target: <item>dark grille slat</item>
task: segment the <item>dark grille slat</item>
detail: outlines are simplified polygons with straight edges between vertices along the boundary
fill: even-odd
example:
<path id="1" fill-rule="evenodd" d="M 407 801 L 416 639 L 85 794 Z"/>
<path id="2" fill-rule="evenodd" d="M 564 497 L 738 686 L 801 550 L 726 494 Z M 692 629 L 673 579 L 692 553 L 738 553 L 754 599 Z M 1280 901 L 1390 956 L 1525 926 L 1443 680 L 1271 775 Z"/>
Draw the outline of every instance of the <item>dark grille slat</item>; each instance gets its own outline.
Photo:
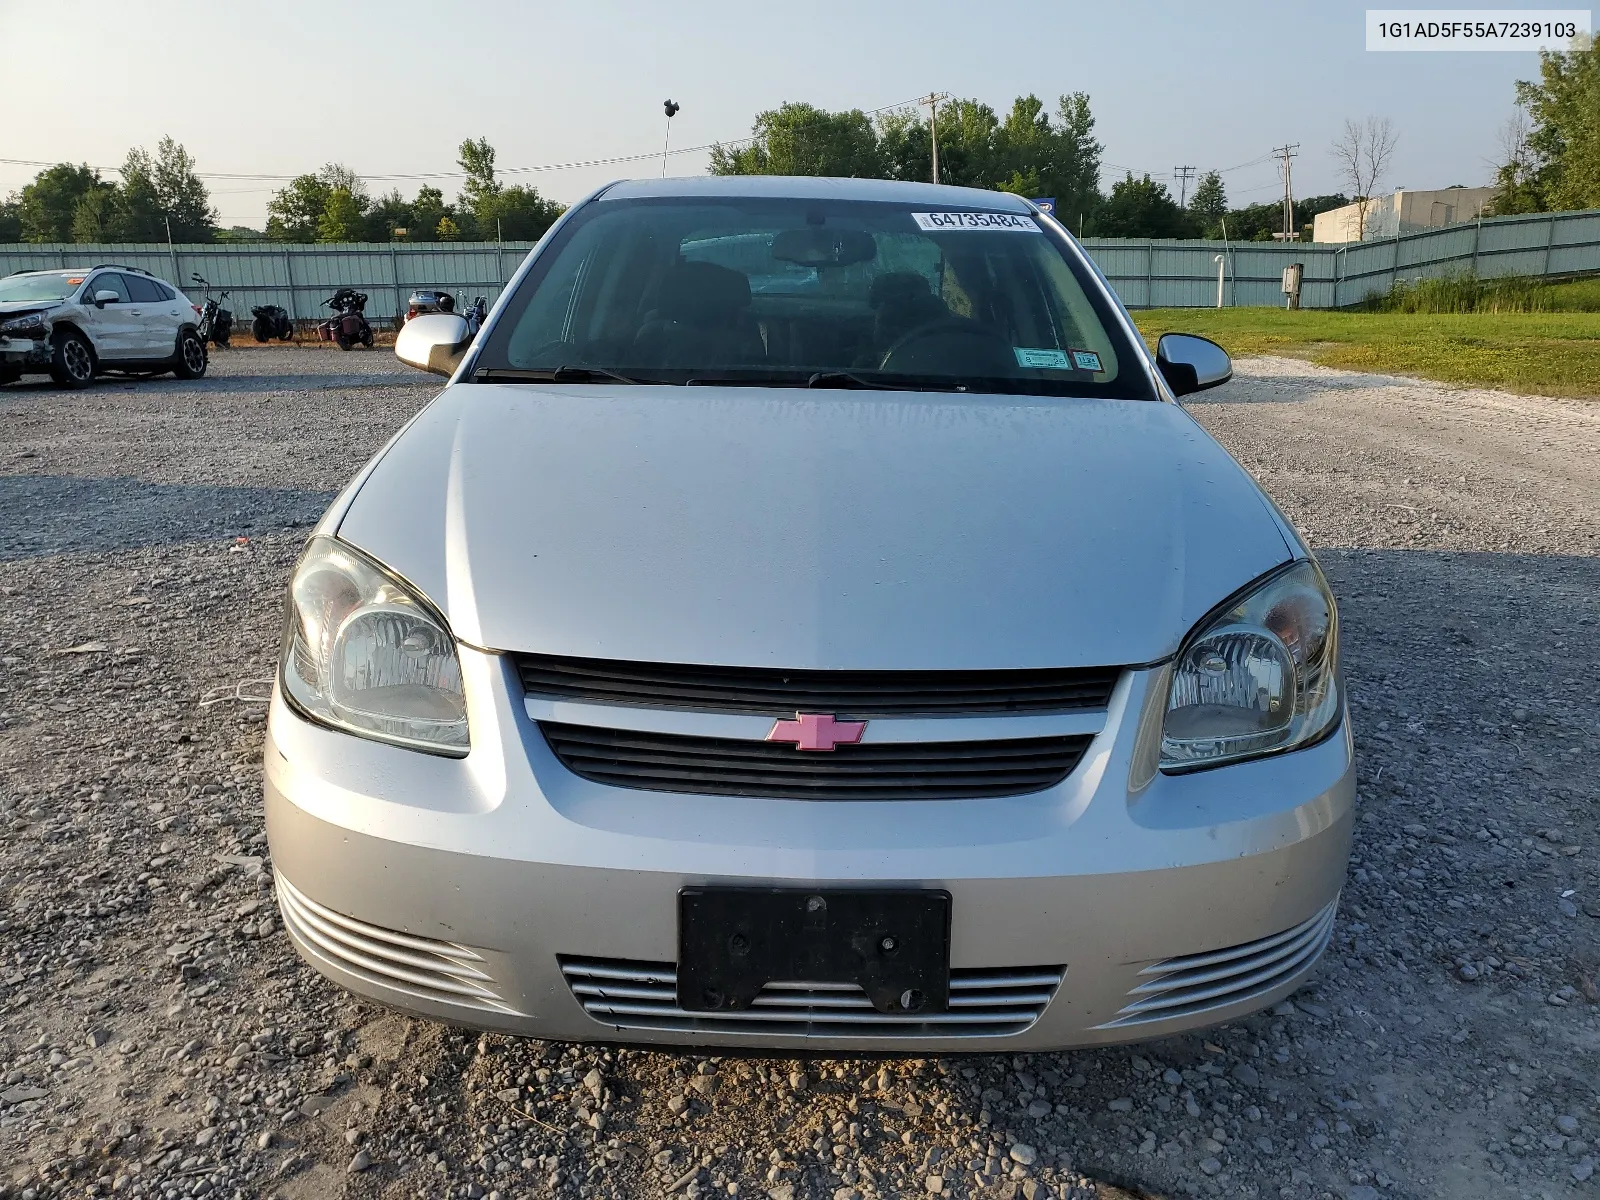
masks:
<path id="1" fill-rule="evenodd" d="M 519 654 L 516 659 L 526 693 L 558 699 L 781 716 L 801 711 L 829 712 L 839 716 L 1055 712 L 1105 708 L 1120 671 L 1111 667 L 932 671 L 849 671 L 663 664 Z"/>
<path id="2" fill-rule="evenodd" d="M 801 752 L 785 744 L 607 729 L 540 721 L 548 745 L 567 769 L 586 779 L 615 786 L 658 791 L 775 798 L 848 799 L 972 798 L 1022 794 L 1054 786 L 1074 769 L 1092 738 L 1086 735 L 973 742 L 842 745 L 829 752 Z"/>

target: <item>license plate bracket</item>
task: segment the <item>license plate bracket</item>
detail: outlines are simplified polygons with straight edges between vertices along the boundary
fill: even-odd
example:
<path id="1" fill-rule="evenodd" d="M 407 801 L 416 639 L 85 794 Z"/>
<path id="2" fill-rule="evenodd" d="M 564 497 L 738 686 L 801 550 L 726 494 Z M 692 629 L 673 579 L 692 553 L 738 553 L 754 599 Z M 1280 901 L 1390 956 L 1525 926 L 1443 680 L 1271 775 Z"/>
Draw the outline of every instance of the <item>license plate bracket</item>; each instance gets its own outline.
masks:
<path id="1" fill-rule="evenodd" d="M 897 1015 L 944 1012 L 948 1009 L 951 896 L 944 890 L 814 891 L 787 889 L 685 887 L 679 893 L 678 1006 L 691 1013 L 749 1009 L 762 989 L 771 982 L 855 983 L 861 987 L 877 1011 Z"/>

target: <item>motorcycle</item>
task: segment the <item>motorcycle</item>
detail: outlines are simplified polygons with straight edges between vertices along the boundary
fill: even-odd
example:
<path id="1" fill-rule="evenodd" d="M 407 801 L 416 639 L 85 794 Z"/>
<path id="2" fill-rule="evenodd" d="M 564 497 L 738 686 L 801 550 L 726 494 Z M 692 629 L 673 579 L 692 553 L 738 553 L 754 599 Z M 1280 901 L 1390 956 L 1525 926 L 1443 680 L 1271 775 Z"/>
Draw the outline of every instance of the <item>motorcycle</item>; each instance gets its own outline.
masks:
<path id="1" fill-rule="evenodd" d="M 413 290 L 409 298 L 404 320 L 408 321 L 419 315 L 442 312 L 449 313 L 454 311 L 455 303 L 453 295 L 447 291 L 435 288 Z"/>
<path id="2" fill-rule="evenodd" d="M 476 336 L 487 317 L 487 302 L 485 297 L 480 296 L 461 314 L 467 322 L 469 338 Z"/>
<path id="3" fill-rule="evenodd" d="M 263 305 L 252 308 L 253 319 L 251 329 L 255 342 L 264 343 L 275 337 L 281 341 L 290 341 L 294 334 L 293 325 L 286 310 L 282 306 L 272 305 Z"/>
<path id="4" fill-rule="evenodd" d="M 343 287 L 322 304 L 333 309 L 333 315 L 316 326 L 320 340 L 336 342 L 342 350 L 347 351 L 357 342 L 369 348 L 373 345 L 373 331 L 364 314 L 368 296 L 349 287 Z"/>
<path id="5" fill-rule="evenodd" d="M 218 297 L 212 297 L 210 283 L 197 274 L 192 274 L 191 279 L 205 290 L 199 322 L 198 333 L 203 343 L 208 341 L 219 347 L 228 347 L 233 325 L 233 313 L 222 305 L 221 301 L 227 299 L 230 293 L 226 290 L 221 291 Z"/>

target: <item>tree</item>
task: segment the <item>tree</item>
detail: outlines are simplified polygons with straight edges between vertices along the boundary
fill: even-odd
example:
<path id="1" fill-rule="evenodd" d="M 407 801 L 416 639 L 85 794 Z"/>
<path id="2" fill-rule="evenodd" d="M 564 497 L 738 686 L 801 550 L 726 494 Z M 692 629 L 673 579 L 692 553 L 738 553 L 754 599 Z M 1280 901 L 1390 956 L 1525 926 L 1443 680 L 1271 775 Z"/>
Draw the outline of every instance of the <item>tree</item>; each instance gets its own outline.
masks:
<path id="1" fill-rule="evenodd" d="M 1220 173 L 1213 170 L 1201 175 L 1188 205 L 1188 211 L 1191 222 L 1202 237 L 1215 238 L 1222 234 L 1222 222 L 1227 212 L 1227 201 L 1225 189 Z"/>
<path id="2" fill-rule="evenodd" d="M 1055 137 L 1053 165 L 1043 181 L 1051 190 L 1047 193 L 1056 197 L 1058 213 L 1067 221 L 1077 214 L 1081 231 L 1086 218 L 1092 219 L 1103 200 L 1099 187 L 1102 146 L 1093 136 L 1095 120 L 1091 112 L 1087 92 L 1074 92 L 1059 97 L 1055 121 Z"/>
<path id="3" fill-rule="evenodd" d="M 362 238 L 368 241 L 406 240 L 413 238 L 415 232 L 412 228 L 413 205 L 403 198 L 397 188 L 379 197 L 365 215 L 365 228 Z M 399 229 L 407 230 L 404 235 L 396 234 Z"/>
<path id="4" fill-rule="evenodd" d="M 1600 207 L 1600 40 L 1579 51 L 1541 53 L 1540 82 L 1517 82 L 1517 100 L 1533 122 L 1524 139 L 1528 159 L 1524 165 L 1527 199 L 1551 210 Z"/>
<path id="5" fill-rule="evenodd" d="M 371 202 L 362 180 L 349 168 L 337 163 L 328 163 L 317 173 L 298 176 L 272 196 L 267 205 L 268 219 L 266 232 L 269 239 L 283 242 L 308 243 L 320 240 L 322 220 L 334 191 L 341 189 L 348 193 L 360 213 L 365 214 Z"/>
<path id="6" fill-rule="evenodd" d="M 86 165 L 77 166 L 61 163 L 43 170 L 28 184 L 22 188 L 17 201 L 19 222 L 22 239 L 29 242 L 68 242 L 73 240 L 73 224 L 78 202 L 90 191 L 103 186 L 96 172 Z"/>
<path id="7" fill-rule="evenodd" d="M 461 231 L 459 226 L 450 216 L 446 215 L 440 219 L 436 228 L 436 236 L 438 241 L 445 242 L 458 241 L 461 237 Z"/>
<path id="8" fill-rule="evenodd" d="M 348 187 L 338 186 L 330 192 L 318 222 L 317 241 L 325 243 L 347 242 L 360 240 L 364 232 L 365 216 L 362 206 Z"/>
<path id="9" fill-rule="evenodd" d="M 270 198 L 267 207 L 268 218 L 266 232 L 270 240 L 306 244 L 315 240 L 318 225 L 332 189 L 315 174 L 305 174 L 295 178 Z"/>
<path id="10" fill-rule="evenodd" d="M 20 242 L 22 238 L 22 225 L 20 213 L 20 206 L 17 196 L 13 195 L 0 202 L 0 244 Z"/>
<path id="11" fill-rule="evenodd" d="M 1544 188 L 1535 154 L 1529 143 L 1531 127 L 1526 111 L 1520 107 L 1502 124 L 1498 133 L 1501 155 L 1495 181 L 1496 192 L 1488 210 L 1497 215 L 1539 212 L 1546 209 Z"/>
<path id="12" fill-rule="evenodd" d="M 495 172 L 495 151 L 485 138 L 463 140 L 458 149 L 458 164 L 467 175 L 459 199 L 460 204 L 482 221 L 482 216 L 501 191 Z"/>
<path id="13" fill-rule="evenodd" d="M 426 185 L 421 187 L 411 205 L 412 210 L 409 237 L 414 240 L 423 241 L 438 240 L 438 230 L 443 220 L 451 215 L 451 208 L 446 205 L 442 193 L 438 188 Z"/>
<path id="14" fill-rule="evenodd" d="M 1109 197 L 1101 208 L 1098 224 L 1099 230 L 1105 236 L 1140 238 L 1181 238 L 1192 236 L 1192 229 L 1187 215 L 1172 198 L 1164 185 L 1152 181 L 1148 175 L 1136 180 L 1130 172 L 1123 180 L 1114 184 Z"/>
<path id="15" fill-rule="evenodd" d="M 543 236 L 564 210 L 564 206 L 544 198 L 533 187 L 514 186 L 501 188 L 478 213 L 479 236 L 485 240 L 497 237 L 514 241 L 533 241 Z"/>
<path id="16" fill-rule="evenodd" d="M 883 177 L 884 171 L 877 135 L 869 118 L 858 109 L 834 114 L 805 103 L 788 103 L 757 115 L 752 138 L 748 144 L 736 147 L 713 146 L 710 171 L 714 175 L 793 175 L 850 177 Z"/>
<path id="17" fill-rule="evenodd" d="M 194 161 L 183 146 L 168 135 L 159 142 L 153 162 L 149 163 L 151 179 L 157 203 L 166 222 L 170 224 L 170 235 L 174 242 L 193 242 L 210 241 L 215 231 L 217 212 L 210 206 L 208 190 L 196 173 Z M 125 189 L 128 181 L 124 176 Z"/>
<path id="18" fill-rule="evenodd" d="M 78 243 L 103 243 L 121 240 L 116 224 L 117 188 L 108 182 L 99 181 L 80 197 L 74 209 L 71 241 Z"/>
<path id="19" fill-rule="evenodd" d="M 1369 116 L 1363 125 L 1347 118 L 1341 134 L 1331 147 L 1342 180 L 1348 184 L 1357 207 L 1358 240 L 1364 239 L 1368 209 L 1377 189 L 1390 164 L 1397 140 L 1390 119 Z"/>

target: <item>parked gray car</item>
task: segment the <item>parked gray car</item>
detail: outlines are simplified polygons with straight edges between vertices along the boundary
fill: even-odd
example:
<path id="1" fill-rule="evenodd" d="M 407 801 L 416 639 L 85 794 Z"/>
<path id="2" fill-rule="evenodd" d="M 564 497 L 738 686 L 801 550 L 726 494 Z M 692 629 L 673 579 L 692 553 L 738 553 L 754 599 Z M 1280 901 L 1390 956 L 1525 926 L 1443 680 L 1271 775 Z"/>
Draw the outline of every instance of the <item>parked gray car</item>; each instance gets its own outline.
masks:
<path id="1" fill-rule="evenodd" d="M 529 256 L 474 339 L 454 314 L 418 315 L 398 336 L 398 356 L 450 382 L 347 487 L 315 530 L 295 570 L 264 759 L 268 830 L 284 924 L 306 961 L 353 992 L 442 1021 L 550 1039 L 835 1050 L 1035 1050 L 1150 1038 L 1242 1016 L 1294 991 L 1329 941 L 1349 848 L 1354 776 L 1333 596 L 1305 544 L 1252 480 L 1174 400 L 1230 378 L 1228 356 L 1204 339 L 1168 335 L 1152 357 L 1104 279 L 1066 230 L 1023 199 L 986 191 L 863 180 L 708 178 L 612 184 L 570 209 Z"/>

